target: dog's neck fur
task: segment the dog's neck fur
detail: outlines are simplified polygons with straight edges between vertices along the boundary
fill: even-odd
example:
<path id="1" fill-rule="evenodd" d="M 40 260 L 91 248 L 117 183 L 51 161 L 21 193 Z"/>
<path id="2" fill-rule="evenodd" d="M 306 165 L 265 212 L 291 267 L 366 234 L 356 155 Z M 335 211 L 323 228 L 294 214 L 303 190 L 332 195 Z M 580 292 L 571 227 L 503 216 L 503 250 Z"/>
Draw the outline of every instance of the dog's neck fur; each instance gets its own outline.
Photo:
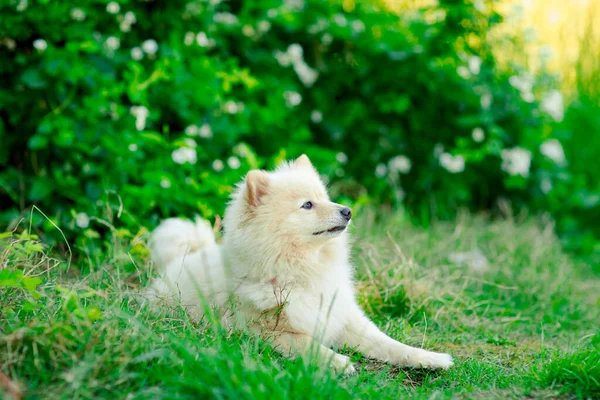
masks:
<path id="1" fill-rule="evenodd" d="M 348 239 L 346 232 L 323 243 L 309 246 L 303 245 L 289 239 L 281 240 L 286 246 L 274 246 L 272 237 L 244 240 L 240 243 L 240 236 L 251 237 L 248 233 L 241 235 L 235 235 L 237 239 L 225 237 L 223 245 L 223 255 L 230 266 L 232 274 L 239 279 L 247 279 L 257 283 L 267 283 L 275 278 L 279 284 L 287 284 L 303 286 L 313 283 L 336 266 L 346 265 L 348 261 L 347 243 Z M 234 242 L 236 245 L 227 245 Z"/>

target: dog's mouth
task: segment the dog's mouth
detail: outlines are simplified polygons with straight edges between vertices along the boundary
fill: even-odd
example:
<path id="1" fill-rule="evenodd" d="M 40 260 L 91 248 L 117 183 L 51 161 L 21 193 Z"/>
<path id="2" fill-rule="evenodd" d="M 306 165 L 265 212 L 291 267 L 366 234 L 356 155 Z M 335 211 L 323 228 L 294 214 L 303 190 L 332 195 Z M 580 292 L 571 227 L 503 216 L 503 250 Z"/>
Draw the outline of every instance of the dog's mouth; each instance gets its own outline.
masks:
<path id="1" fill-rule="evenodd" d="M 313 235 L 318 235 L 334 233 L 341 232 L 345 230 L 347 226 L 345 225 L 339 225 L 341 226 L 336 226 L 332 228 L 326 230 L 315 232 L 314 231 Z"/>

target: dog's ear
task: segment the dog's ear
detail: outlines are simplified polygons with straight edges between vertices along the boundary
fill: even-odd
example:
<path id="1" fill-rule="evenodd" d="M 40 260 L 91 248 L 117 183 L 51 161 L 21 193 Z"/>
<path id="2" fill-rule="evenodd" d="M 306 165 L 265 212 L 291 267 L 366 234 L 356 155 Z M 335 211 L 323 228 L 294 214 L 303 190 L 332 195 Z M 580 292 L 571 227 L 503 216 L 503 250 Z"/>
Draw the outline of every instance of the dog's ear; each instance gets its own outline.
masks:
<path id="1" fill-rule="evenodd" d="M 260 199 L 267 193 L 269 184 L 269 179 L 268 175 L 265 171 L 259 170 L 251 170 L 246 177 L 246 183 L 245 198 L 247 203 L 252 206 L 258 206 L 260 203 Z"/>
<path id="2" fill-rule="evenodd" d="M 309 168 L 313 170 L 315 170 L 315 169 L 311 162 L 306 154 L 303 154 L 295 160 L 294 163 L 297 167 L 302 168 Z"/>

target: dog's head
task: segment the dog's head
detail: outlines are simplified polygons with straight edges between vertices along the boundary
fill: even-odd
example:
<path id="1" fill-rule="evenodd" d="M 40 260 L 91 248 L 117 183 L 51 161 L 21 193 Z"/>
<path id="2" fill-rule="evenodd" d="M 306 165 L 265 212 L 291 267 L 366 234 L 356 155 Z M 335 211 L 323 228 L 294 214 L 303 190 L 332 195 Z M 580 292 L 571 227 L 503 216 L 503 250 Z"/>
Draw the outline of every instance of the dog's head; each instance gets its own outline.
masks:
<path id="1" fill-rule="evenodd" d="M 283 165 L 272 172 L 257 170 L 250 171 L 231 205 L 226 218 L 226 233 L 228 223 L 237 225 L 237 228 L 256 234 L 260 233 L 267 239 L 283 238 L 292 243 L 317 244 L 339 236 L 345 232 L 351 220 L 351 209 L 342 205 L 331 202 L 326 189 L 317 172 L 306 155 L 302 155 L 297 159 Z"/>

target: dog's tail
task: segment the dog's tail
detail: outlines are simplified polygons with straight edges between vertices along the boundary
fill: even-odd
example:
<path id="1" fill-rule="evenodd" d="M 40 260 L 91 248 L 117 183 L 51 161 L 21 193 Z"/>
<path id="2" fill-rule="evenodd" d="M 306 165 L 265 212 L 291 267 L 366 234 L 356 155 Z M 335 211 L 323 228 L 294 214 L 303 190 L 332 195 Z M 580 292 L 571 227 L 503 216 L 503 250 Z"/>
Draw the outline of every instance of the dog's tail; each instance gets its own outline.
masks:
<path id="1" fill-rule="evenodd" d="M 176 218 L 171 218 L 162 222 L 153 232 L 149 241 L 148 245 L 152 259 L 158 270 L 164 270 L 167 264 L 174 259 L 194 252 L 200 249 L 210 247 L 216 245 L 215 237 L 210 224 L 206 221 L 198 218 L 195 223 L 187 220 Z"/>

